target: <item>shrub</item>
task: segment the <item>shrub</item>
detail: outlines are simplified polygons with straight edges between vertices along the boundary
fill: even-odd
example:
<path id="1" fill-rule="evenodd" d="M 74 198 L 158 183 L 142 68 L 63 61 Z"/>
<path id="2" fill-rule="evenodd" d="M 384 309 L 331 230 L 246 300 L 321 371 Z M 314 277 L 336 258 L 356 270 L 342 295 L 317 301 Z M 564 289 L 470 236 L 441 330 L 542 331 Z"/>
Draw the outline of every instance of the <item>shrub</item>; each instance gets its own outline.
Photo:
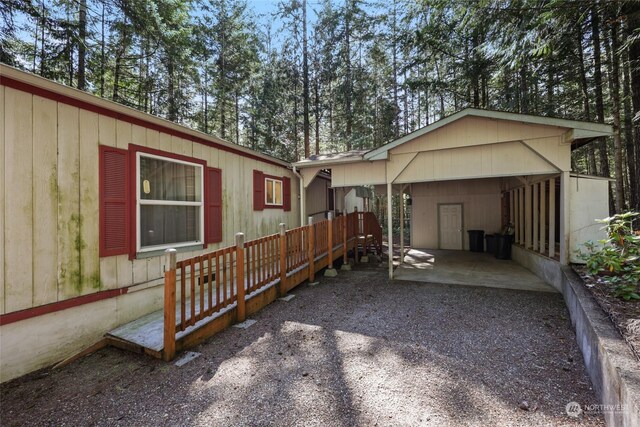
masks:
<path id="1" fill-rule="evenodd" d="M 607 239 L 601 240 L 597 244 L 590 241 L 585 244 L 586 253 L 579 252 L 579 256 L 586 261 L 586 266 L 590 274 L 601 276 L 605 283 L 614 286 L 613 295 L 628 300 L 640 300 L 640 292 L 638 288 L 640 281 L 640 234 L 633 231 L 632 223 L 640 214 L 635 212 L 627 212 L 597 221 L 606 225 L 602 228 L 607 231 Z"/>

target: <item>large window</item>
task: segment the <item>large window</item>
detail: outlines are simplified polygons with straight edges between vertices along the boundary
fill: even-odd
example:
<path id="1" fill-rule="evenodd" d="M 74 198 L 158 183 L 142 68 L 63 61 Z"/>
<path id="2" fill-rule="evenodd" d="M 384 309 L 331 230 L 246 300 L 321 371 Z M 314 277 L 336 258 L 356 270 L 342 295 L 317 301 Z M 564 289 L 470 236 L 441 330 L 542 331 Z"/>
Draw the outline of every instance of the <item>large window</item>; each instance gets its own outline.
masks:
<path id="1" fill-rule="evenodd" d="M 282 206 L 283 202 L 282 191 L 283 188 L 281 180 L 274 179 L 270 178 L 265 178 L 265 204 L 268 205 Z"/>
<path id="2" fill-rule="evenodd" d="M 204 237 L 203 171 L 203 165 L 137 152 L 137 251 L 141 252 L 158 250 L 170 247 L 181 247 L 203 243 Z"/>

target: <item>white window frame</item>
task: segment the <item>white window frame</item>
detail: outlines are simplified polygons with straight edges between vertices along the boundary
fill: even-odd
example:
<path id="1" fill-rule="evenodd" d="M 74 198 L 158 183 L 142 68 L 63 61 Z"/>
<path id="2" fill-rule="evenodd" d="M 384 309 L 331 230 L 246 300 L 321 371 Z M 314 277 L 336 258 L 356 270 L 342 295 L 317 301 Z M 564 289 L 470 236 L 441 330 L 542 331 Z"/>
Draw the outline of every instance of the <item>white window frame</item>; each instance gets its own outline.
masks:
<path id="1" fill-rule="evenodd" d="M 177 248 L 198 245 L 202 245 L 204 241 L 204 166 L 201 164 L 185 161 L 169 157 L 160 156 L 143 152 L 136 152 L 136 215 L 136 249 L 138 253 L 152 252 L 170 248 Z M 140 161 L 141 157 L 153 158 L 168 162 L 194 166 L 200 169 L 200 202 L 176 201 L 146 200 L 141 198 L 140 171 Z M 167 244 L 141 247 L 141 205 L 158 205 L 189 206 L 196 206 L 200 207 L 200 216 L 199 220 L 200 224 L 199 240 Z"/>
<path id="2" fill-rule="evenodd" d="M 283 206 L 284 202 L 284 193 L 283 182 L 281 179 L 277 179 L 268 177 L 265 177 L 264 187 L 265 201 L 265 206 L 274 206 L 279 207 Z M 272 182 L 274 199 L 277 199 L 275 191 L 276 187 L 275 183 L 278 182 L 280 183 L 280 199 L 281 203 L 270 203 L 268 200 L 268 193 L 267 188 L 269 182 Z"/>

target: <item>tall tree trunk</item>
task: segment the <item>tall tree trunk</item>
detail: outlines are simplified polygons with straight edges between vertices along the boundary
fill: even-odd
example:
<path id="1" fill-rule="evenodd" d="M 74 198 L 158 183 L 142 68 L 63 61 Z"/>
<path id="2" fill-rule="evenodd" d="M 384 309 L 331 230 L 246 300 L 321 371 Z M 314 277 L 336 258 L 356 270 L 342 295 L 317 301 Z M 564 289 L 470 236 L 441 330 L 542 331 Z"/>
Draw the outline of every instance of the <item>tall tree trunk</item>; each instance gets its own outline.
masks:
<path id="1" fill-rule="evenodd" d="M 623 59 L 623 76 L 624 80 L 623 84 L 624 134 L 629 185 L 629 208 L 632 210 L 637 209 L 639 193 L 638 188 L 640 186 L 636 169 L 636 164 L 639 160 L 634 146 L 633 127 L 632 121 L 633 117 L 631 106 L 631 85 L 630 70 L 629 51 L 625 49 Z M 631 36 L 628 25 L 626 28 L 627 37 Z"/>
<path id="2" fill-rule="evenodd" d="M 636 37 L 629 46 L 628 54 L 629 56 L 629 78 L 631 91 L 632 111 L 628 119 L 635 117 L 640 118 L 640 39 Z M 636 182 L 631 184 L 631 192 L 636 194 L 636 198 L 632 208 L 635 212 L 640 212 L 640 119 L 634 120 L 633 139 L 633 143 L 635 155 L 635 159 L 627 159 L 630 169 L 634 167 L 635 171 Z M 628 18 L 627 27 L 629 31 L 640 28 L 640 3 L 636 2 L 625 2 L 623 14 Z"/>
<path id="3" fill-rule="evenodd" d="M 204 115 L 203 119 L 204 123 L 204 133 L 209 133 L 209 125 L 208 120 L 209 116 L 208 103 L 208 93 L 209 89 L 208 84 L 208 76 L 207 59 L 204 62 L 204 88 L 203 92 L 204 102 L 203 111 L 204 109 L 203 115 Z"/>
<path id="4" fill-rule="evenodd" d="M 41 37 L 40 60 L 40 75 L 44 76 L 46 67 L 45 52 L 45 34 L 46 16 L 46 12 L 44 0 L 42 0 L 41 5 L 41 26 L 40 24 L 41 32 Z"/>
<path id="5" fill-rule="evenodd" d="M 352 126 L 353 122 L 352 111 L 352 86 L 351 53 L 351 21 L 352 4 L 354 0 L 347 0 L 345 18 L 345 58 L 346 80 L 345 106 L 346 122 L 345 126 L 346 150 L 349 151 L 352 149 Z"/>
<path id="6" fill-rule="evenodd" d="M 553 61 L 553 57 L 549 57 L 547 68 L 546 94 L 546 114 L 549 116 L 553 116 L 555 111 L 554 104 L 554 74 L 552 65 Z"/>
<path id="7" fill-rule="evenodd" d="M 392 52 L 392 72 L 393 80 L 394 124 L 394 137 L 398 138 L 400 133 L 399 130 L 399 112 L 398 89 L 398 75 L 397 52 L 397 47 L 396 43 L 397 37 L 397 1 L 394 0 L 393 9 L 392 30 L 391 34 L 392 40 L 391 46 Z"/>
<path id="8" fill-rule="evenodd" d="M 34 41 L 33 48 L 32 65 L 31 72 L 35 74 L 36 72 L 36 68 L 38 52 L 38 43 L 40 27 L 40 20 L 36 19 L 35 23 L 34 32 Z"/>
<path id="9" fill-rule="evenodd" d="M 610 43 L 605 44 L 609 51 L 607 55 L 609 59 L 609 85 L 612 101 L 611 109 L 613 118 L 614 161 L 615 183 L 616 181 L 615 196 L 615 209 L 616 213 L 621 213 L 625 208 L 624 187 L 623 158 L 623 151 L 620 133 L 621 128 L 620 123 L 619 55 L 618 26 L 617 16 L 618 8 L 617 1 L 613 6 L 612 15 L 609 20 L 610 24 Z"/>
<path id="10" fill-rule="evenodd" d="M 582 26 L 580 25 L 577 34 L 577 42 L 580 78 L 581 90 L 583 101 L 584 120 L 589 121 L 591 120 L 590 105 L 590 101 L 588 88 L 588 84 L 584 62 L 583 37 Z M 587 168 L 589 174 L 597 174 L 596 159 L 593 144 L 589 143 L 586 148 L 587 152 Z"/>
<path id="11" fill-rule="evenodd" d="M 293 119 L 293 135 L 295 155 L 294 157 L 297 162 L 300 158 L 299 141 L 299 132 L 298 128 L 299 114 L 299 94 L 297 85 L 299 80 L 299 76 L 297 74 L 297 66 L 294 72 L 294 79 L 293 96 L 294 100 Z"/>
<path id="12" fill-rule="evenodd" d="M 86 84 L 85 72 L 86 52 L 86 33 L 87 23 L 86 19 L 87 5 L 87 0 L 80 0 L 79 11 L 79 30 L 78 53 L 77 88 L 81 90 L 85 90 Z"/>
<path id="13" fill-rule="evenodd" d="M 175 65 L 173 59 L 169 53 L 169 56 L 167 64 L 167 71 L 168 79 L 167 83 L 168 105 L 168 120 L 175 122 L 177 119 L 177 112 L 175 94 Z"/>
<path id="14" fill-rule="evenodd" d="M 476 109 L 480 107 L 480 93 L 479 72 L 478 59 L 479 61 L 478 47 L 478 33 L 476 29 L 474 29 L 472 35 L 472 65 L 471 69 L 472 73 L 473 99 L 473 105 Z"/>
<path id="15" fill-rule="evenodd" d="M 101 43 L 100 80 L 100 85 L 99 89 L 100 97 L 104 97 L 105 83 L 105 77 L 106 67 L 105 63 L 106 59 L 105 44 L 105 12 L 106 6 L 104 1 L 102 2 L 101 21 Z"/>
<path id="16" fill-rule="evenodd" d="M 315 153 L 317 156 L 320 152 L 320 127 L 321 123 L 320 114 L 320 103 L 319 82 L 319 78 L 316 77 L 314 80 L 314 96 L 315 106 L 314 110 L 315 116 Z"/>
<path id="17" fill-rule="evenodd" d="M 520 68 L 520 112 L 525 114 L 529 113 L 529 97 L 528 76 L 528 72 L 527 65 L 523 64 Z"/>
<path id="18" fill-rule="evenodd" d="M 225 4 L 223 0 L 221 8 L 221 13 L 223 21 L 221 24 L 219 65 L 219 84 L 220 92 L 218 102 L 220 113 L 220 135 L 223 139 L 227 139 L 226 130 L 226 84 L 226 28 L 226 17 Z"/>
<path id="19" fill-rule="evenodd" d="M 239 100 L 240 96 L 239 91 L 240 90 L 236 89 L 234 94 L 235 108 L 235 143 L 239 145 L 240 145 L 240 117 Z"/>
<path id="20" fill-rule="evenodd" d="M 594 75 L 596 114 L 596 119 L 598 123 L 604 123 L 604 106 L 603 89 L 601 65 L 600 21 L 596 3 L 591 7 L 591 19 L 592 39 L 594 55 Z M 601 176 L 610 177 L 609 163 L 605 138 L 599 138 L 598 143 L 598 148 L 600 163 L 599 173 Z"/>
<path id="21" fill-rule="evenodd" d="M 307 0 L 302 0 L 303 16 L 303 109 L 304 153 L 304 157 L 307 158 L 310 156 L 310 131 L 309 108 L 309 100 L 310 96 L 309 85 L 308 45 L 307 32 Z"/>
<path id="22" fill-rule="evenodd" d="M 67 86 L 73 87 L 74 74 L 74 70 L 75 66 L 73 53 L 74 47 L 73 37 L 71 21 L 71 16 L 72 14 L 70 8 L 71 7 L 68 3 L 65 7 L 66 11 L 66 23 L 65 38 L 66 36 L 65 45 L 65 55 L 67 71 Z"/>
<path id="23" fill-rule="evenodd" d="M 404 130 L 404 134 L 407 134 L 409 131 L 409 118 L 408 95 L 408 88 L 406 84 L 405 84 L 403 88 L 403 108 Z M 406 70 L 404 72 L 404 79 L 405 83 L 407 81 Z"/>

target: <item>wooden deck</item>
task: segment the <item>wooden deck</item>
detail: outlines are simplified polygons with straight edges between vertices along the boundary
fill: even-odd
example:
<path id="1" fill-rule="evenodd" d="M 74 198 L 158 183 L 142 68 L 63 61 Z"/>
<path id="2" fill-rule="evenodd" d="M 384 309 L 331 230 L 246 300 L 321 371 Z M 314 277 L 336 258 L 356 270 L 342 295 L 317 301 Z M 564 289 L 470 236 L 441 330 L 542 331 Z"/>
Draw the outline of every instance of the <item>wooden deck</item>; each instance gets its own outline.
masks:
<path id="1" fill-rule="evenodd" d="M 332 233 L 325 223 L 316 227 L 324 232 L 318 236 L 318 244 L 313 247 L 314 237 L 310 237 L 315 256 L 310 258 L 300 254 L 307 251 L 306 247 L 295 246 L 292 251 L 282 252 L 276 244 L 280 237 L 271 236 L 243 244 L 248 258 L 240 264 L 244 273 L 234 279 L 232 272 L 239 268 L 231 254 L 235 248 L 228 248 L 178 263 L 178 268 L 174 268 L 171 288 L 165 287 L 165 307 L 114 329 L 105 335 L 106 341 L 113 346 L 170 360 L 165 353 L 173 353 L 192 346 L 254 313 L 305 281 L 313 279 L 315 274 L 339 259 L 346 259 L 346 251 L 356 249 L 354 259 L 358 262 L 358 252 L 378 248 L 372 244 L 375 236 L 364 234 L 346 238 L 346 229 L 340 230 L 339 236 L 343 233 L 343 241 L 338 244 L 330 237 L 324 237 Z M 165 340 L 167 336 L 167 320 L 176 326 L 174 340 L 165 348 Z M 172 302 L 167 305 L 167 289 L 171 289 Z M 241 283 L 245 283 L 239 293 L 237 287 Z M 280 240 L 283 249 L 287 245 L 286 241 Z M 329 263 L 329 253 L 334 259 Z M 283 267 L 287 272 L 281 275 Z M 292 235 L 300 231 L 292 230 Z M 169 309 L 173 306 L 175 314 Z"/>
<path id="2" fill-rule="evenodd" d="M 110 344 L 130 350 L 146 353 L 156 357 L 160 358 L 164 345 L 163 339 L 164 327 L 164 310 L 161 309 L 123 325 L 107 333 L 106 337 Z M 184 336 L 192 332 L 222 316 L 229 310 L 235 309 L 237 303 L 233 303 L 210 316 L 204 318 L 186 330 L 176 334 L 176 340 L 180 340 Z M 176 318 L 180 320 L 180 306 L 176 306 Z M 191 303 L 190 297 L 186 302 L 186 308 L 190 311 Z M 199 307 L 196 303 L 196 312 L 199 313 Z"/>
<path id="3" fill-rule="evenodd" d="M 160 358 L 164 347 L 163 339 L 164 327 L 164 310 L 161 309 L 123 325 L 107 333 L 105 337 L 111 345 L 133 351 L 144 353 Z M 237 303 L 233 302 L 210 316 L 204 318 L 176 334 L 176 341 L 181 341 L 183 338 L 217 319 L 222 319 L 229 313 L 235 310 Z M 260 294 L 268 292 L 273 289 L 280 283 L 278 279 L 245 296 L 247 302 Z M 327 252 L 315 257 L 315 268 L 316 272 L 326 267 L 328 263 L 326 262 Z M 290 278 L 301 273 L 306 277 L 309 264 L 305 263 L 286 274 Z M 334 259 L 342 258 L 342 244 L 334 247 Z M 181 319 L 181 305 L 176 304 L 176 319 L 179 323 Z M 192 298 L 187 298 L 185 304 L 187 314 L 191 311 Z M 200 304 L 196 300 L 195 313 L 200 314 Z M 212 300 L 216 301 L 217 292 L 213 291 Z M 250 288 L 251 282 L 246 280 L 246 288 Z M 233 285 L 233 293 L 237 296 L 237 289 Z M 227 287 L 227 296 L 231 291 L 231 286 Z M 209 300 L 207 291 L 205 293 L 205 301 Z M 208 302 L 205 306 L 205 310 L 209 308 Z M 196 298 L 201 297 L 198 292 Z"/>

